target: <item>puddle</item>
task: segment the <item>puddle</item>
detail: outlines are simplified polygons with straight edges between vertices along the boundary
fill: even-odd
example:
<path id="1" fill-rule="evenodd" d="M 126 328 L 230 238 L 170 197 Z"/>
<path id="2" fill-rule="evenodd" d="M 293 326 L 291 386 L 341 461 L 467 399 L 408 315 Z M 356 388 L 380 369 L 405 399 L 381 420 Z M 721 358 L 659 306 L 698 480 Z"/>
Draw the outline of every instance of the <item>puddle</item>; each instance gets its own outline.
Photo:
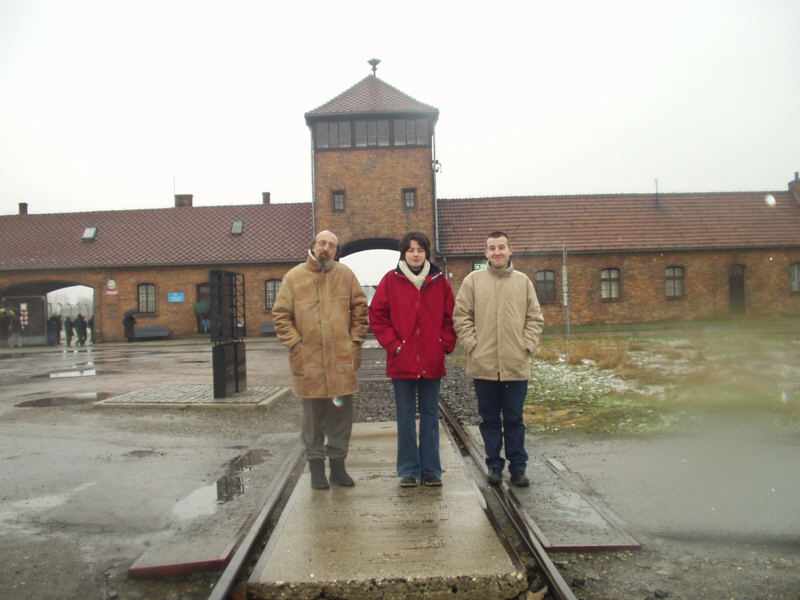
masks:
<path id="1" fill-rule="evenodd" d="M 83 404 L 113 397 L 114 394 L 105 392 L 90 392 L 88 393 L 81 393 L 69 395 L 41 398 L 33 400 L 29 400 L 15 405 L 15 407 L 29 407 L 33 408 L 66 406 Z"/>
<path id="2" fill-rule="evenodd" d="M 166 453 L 154 450 L 134 450 L 125 454 L 125 456 L 130 456 L 139 458 L 149 456 L 164 456 Z"/>
<path id="3" fill-rule="evenodd" d="M 213 515 L 219 506 L 247 492 L 243 475 L 256 465 L 263 463 L 271 453 L 264 449 L 255 449 L 247 452 L 234 459 L 227 465 L 225 473 L 215 482 L 194 491 L 185 498 L 176 503 L 172 510 L 172 514 L 180 520 L 189 520 L 195 517 Z"/>
<path id="4" fill-rule="evenodd" d="M 81 369 L 65 371 L 59 371 L 33 376 L 36 378 L 66 378 L 71 377 L 92 376 L 96 375 L 96 370 L 93 368 L 89 368 L 85 369 Z"/>

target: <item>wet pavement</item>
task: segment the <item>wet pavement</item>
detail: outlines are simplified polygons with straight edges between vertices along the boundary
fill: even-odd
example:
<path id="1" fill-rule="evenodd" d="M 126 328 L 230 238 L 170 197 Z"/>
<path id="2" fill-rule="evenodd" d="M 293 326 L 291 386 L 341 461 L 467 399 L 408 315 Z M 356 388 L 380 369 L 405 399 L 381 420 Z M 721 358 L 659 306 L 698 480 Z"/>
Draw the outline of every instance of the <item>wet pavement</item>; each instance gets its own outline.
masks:
<path id="1" fill-rule="evenodd" d="M 235 407 L 221 405 L 212 399 L 211 346 L 203 339 L 102 345 L 97 347 L 0 349 L 0 597 L 24 600 L 47 598 L 95 598 L 206 597 L 208 581 L 194 580 L 166 583 L 130 579 L 128 573 L 133 564 L 153 564 L 189 553 L 202 540 L 208 552 L 192 559 L 200 562 L 224 555 L 240 527 L 259 505 L 282 461 L 296 443 L 300 412 L 296 403 L 280 392 L 292 384 L 285 351 L 272 337 L 247 342 L 248 397 Z M 642 557 L 657 548 L 656 564 L 648 566 L 647 575 L 667 589 L 695 564 L 731 564 L 746 554 L 756 558 L 733 572 L 734 582 L 771 560 L 770 577 L 779 577 L 784 589 L 800 589 L 800 480 L 800 434 L 784 424 L 734 415 L 724 419 L 717 418 L 681 436 L 615 438 L 561 435 L 528 436 L 533 476 L 542 467 L 598 506 L 605 507 L 643 547 Z M 636 568 L 623 563 L 624 573 Z"/>

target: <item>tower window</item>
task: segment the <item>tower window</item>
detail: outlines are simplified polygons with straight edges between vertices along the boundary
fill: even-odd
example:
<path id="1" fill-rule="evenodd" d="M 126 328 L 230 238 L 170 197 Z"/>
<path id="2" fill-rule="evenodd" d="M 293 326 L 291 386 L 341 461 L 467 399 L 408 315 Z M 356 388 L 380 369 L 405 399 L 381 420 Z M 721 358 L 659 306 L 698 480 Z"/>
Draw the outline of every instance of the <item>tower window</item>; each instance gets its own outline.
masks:
<path id="1" fill-rule="evenodd" d="M 403 205 L 404 209 L 408 210 L 412 210 L 416 209 L 417 199 L 416 189 L 403 189 Z"/>
<path id="2" fill-rule="evenodd" d="M 345 212 L 345 192 L 342 190 L 337 190 L 332 193 L 332 204 L 334 212 Z"/>

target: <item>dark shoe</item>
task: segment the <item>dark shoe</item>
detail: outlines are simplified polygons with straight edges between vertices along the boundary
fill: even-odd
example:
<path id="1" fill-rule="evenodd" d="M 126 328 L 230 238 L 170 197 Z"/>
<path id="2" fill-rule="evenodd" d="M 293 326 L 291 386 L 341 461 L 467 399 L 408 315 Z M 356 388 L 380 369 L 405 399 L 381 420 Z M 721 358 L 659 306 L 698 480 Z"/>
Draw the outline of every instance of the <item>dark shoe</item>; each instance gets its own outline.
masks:
<path id="1" fill-rule="evenodd" d="M 488 474 L 486 479 L 489 484 L 494 485 L 502 483 L 502 469 L 495 467 L 489 467 Z"/>
<path id="2" fill-rule="evenodd" d="M 352 487 L 356 484 L 346 471 L 344 466 L 345 458 L 340 458 L 338 459 L 330 459 L 330 480 L 337 485 L 345 487 Z"/>
<path id="3" fill-rule="evenodd" d="M 409 477 L 403 477 L 400 481 L 400 487 L 416 487 L 417 485 L 417 481 L 415 478 Z"/>
<path id="4" fill-rule="evenodd" d="M 530 483 L 524 471 L 515 471 L 511 473 L 511 481 L 512 485 L 519 487 L 528 487 Z"/>
<path id="5" fill-rule="evenodd" d="M 422 479 L 422 486 L 437 487 L 442 487 L 442 480 L 438 477 L 427 477 Z"/>
<path id="6" fill-rule="evenodd" d="M 323 459 L 312 459 L 308 461 L 311 478 L 311 487 L 314 489 L 327 489 L 330 487 L 325 474 L 325 464 Z"/>

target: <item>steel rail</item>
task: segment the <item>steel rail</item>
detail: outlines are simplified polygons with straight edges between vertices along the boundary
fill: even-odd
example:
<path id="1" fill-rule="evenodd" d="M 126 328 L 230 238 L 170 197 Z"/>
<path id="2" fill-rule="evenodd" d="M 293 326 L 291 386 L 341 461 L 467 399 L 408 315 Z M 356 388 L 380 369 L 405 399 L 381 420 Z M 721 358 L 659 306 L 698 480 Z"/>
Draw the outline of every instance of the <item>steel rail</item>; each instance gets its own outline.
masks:
<path id="1" fill-rule="evenodd" d="M 489 486 L 511 522 L 517 530 L 527 549 L 536 559 L 548 584 L 548 593 L 558 600 L 578 600 L 548 555 L 543 545 L 537 536 L 541 532 L 529 516 L 521 507 L 515 496 L 507 489 L 506 484 L 502 484 Z M 440 411 L 446 422 L 455 433 L 480 471 L 485 473 L 485 463 L 482 451 L 477 447 L 473 438 L 444 404 L 440 402 Z"/>
<path id="2" fill-rule="evenodd" d="M 273 486 L 266 499 L 263 507 L 256 517 L 249 530 L 224 570 L 207 600 L 226 600 L 240 575 L 257 539 L 261 534 L 268 520 L 280 503 L 280 498 L 289 482 L 293 472 L 297 466 L 303 454 L 303 446 L 299 441 L 290 451 L 279 470 L 280 475 Z"/>

